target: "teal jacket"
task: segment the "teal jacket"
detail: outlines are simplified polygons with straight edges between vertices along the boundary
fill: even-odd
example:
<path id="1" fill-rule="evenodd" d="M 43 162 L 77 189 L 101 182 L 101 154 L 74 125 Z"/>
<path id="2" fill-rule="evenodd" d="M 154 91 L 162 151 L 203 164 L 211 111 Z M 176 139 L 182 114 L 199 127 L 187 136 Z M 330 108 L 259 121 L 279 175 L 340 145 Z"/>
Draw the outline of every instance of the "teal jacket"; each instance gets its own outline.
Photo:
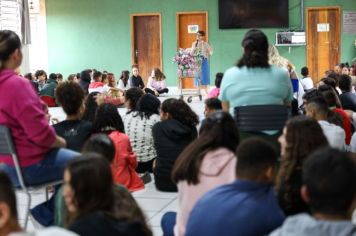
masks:
<path id="1" fill-rule="evenodd" d="M 55 90 L 57 86 L 57 81 L 52 79 L 48 79 L 44 87 L 40 92 L 40 96 L 49 96 L 54 98 L 55 96 Z"/>

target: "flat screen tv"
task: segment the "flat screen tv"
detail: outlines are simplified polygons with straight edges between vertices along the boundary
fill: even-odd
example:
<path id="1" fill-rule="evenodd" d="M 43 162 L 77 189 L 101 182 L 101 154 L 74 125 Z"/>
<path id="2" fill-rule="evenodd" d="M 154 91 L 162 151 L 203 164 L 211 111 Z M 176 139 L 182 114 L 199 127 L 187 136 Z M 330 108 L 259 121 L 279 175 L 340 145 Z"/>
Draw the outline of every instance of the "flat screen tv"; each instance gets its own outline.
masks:
<path id="1" fill-rule="evenodd" d="M 288 0 L 219 0 L 219 29 L 244 28 L 288 28 L 289 22 Z"/>

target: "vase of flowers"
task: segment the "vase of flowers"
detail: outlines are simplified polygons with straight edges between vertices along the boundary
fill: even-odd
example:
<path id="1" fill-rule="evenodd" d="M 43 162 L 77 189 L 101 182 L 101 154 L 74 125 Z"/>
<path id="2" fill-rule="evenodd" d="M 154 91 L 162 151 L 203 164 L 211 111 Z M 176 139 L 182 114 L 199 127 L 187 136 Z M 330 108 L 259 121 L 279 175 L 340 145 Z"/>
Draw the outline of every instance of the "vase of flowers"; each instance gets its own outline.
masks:
<path id="1" fill-rule="evenodd" d="M 187 48 L 187 49 L 180 48 L 176 55 L 172 58 L 173 63 L 177 64 L 178 69 L 177 73 L 180 78 L 185 77 L 193 77 L 199 72 L 200 66 L 202 62 L 203 57 L 202 57 L 201 53 L 196 50 L 193 52 L 191 48 Z"/>

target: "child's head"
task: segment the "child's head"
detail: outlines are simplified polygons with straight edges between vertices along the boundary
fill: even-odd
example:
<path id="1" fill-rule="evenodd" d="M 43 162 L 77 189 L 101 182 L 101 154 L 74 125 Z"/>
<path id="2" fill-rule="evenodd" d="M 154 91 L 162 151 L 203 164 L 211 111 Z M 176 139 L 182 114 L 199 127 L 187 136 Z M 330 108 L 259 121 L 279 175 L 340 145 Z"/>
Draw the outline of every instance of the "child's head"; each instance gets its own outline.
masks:
<path id="1" fill-rule="evenodd" d="M 196 126 L 199 122 L 198 116 L 197 115 L 184 101 L 180 99 L 171 98 L 164 101 L 161 106 L 161 113 L 160 111 L 161 120 L 173 119 L 177 120 L 183 124 L 187 126 Z"/>
<path id="2" fill-rule="evenodd" d="M 236 152 L 236 156 L 238 157 L 238 161 L 236 167 L 236 175 L 238 179 L 244 179 L 251 180 L 259 182 L 272 182 L 274 178 L 274 175 L 277 162 L 277 154 L 274 149 L 270 144 L 263 140 L 259 138 L 250 138 L 241 142 Z"/>
<path id="3" fill-rule="evenodd" d="M 344 92 L 350 92 L 352 87 L 352 80 L 350 76 L 348 75 L 344 74 L 340 76 L 339 84 L 339 88 Z"/>
<path id="4" fill-rule="evenodd" d="M 67 81 L 72 82 L 78 83 L 79 82 L 78 78 L 76 74 L 70 74 L 67 79 Z"/>
<path id="5" fill-rule="evenodd" d="M 352 207 L 355 203 L 355 199 L 356 187 L 355 183 L 356 175 L 356 163 L 354 158 L 348 153 L 331 148 L 324 148 L 313 153 L 304 164 L 303 171 L 303 181 L 304 185 L 301 190 L 302 197 L 308 204 L 313 214 L 317 213 L 332 216 L 340 216 L 349 219 L 351 218 Z"/>
<path id="6" fill-rule="evenodd" d="M 52 80 L 57 81 L 57 74 L 53 73 L 52 73 L 50 74 L 49 75 L 49 79 Z"/>
<path id="7" fill-rule="evenodd" d="M 80 85 L 77 83 L 68 82 L 64 82 L 64 83 L 59 84 L 56 90 L 56 98 L 59 103 L 62 107 L 67 116 L 71 116 L 75 115 L 82 116 L 84 112 L 85 109 L 84 100 L 85 97 L 84 92 Z"/>
<path id="8" fill-rule="evenodd" d="M 100 93 L 98 92 L 91 92 L 87 97 L 85 101 L 85 109 L 83 117 L 84 120 L 87 120 L 91 122 L 94 122 L 96 112 L 98 105 L 96 101 L 98 95 L 100 95 Z"/>
<path id="9" fill-rule="evenodd" d="M 14 190 L 14 188 L 10 179 L 5 172 L 1 171 L 0 172 L 0 231 L 2 231 L 6 229 L 8 229 L 8 231 L 13 231 L 8 227 L 13 227 L 15 223 L 17 226 L 18 224 L 17 223 L 18 217 L 16 205 L 16 198 Z"/>
<path id="10" fill-rule="evenodd" d="M 152 70 L 151 77 L 158 81 L 164 80 L 166 78 L 165 76 L 159 68 L 154 68 L 156 69 Z"/>
<path id="11" fill-rule="evenodd" d="M 93 129 L 95 133 L 109 133 L 113 131 L 118 131 L 122 133 L 124 133 L 124 125 L 121 117 L 118 111 L 116 106 L 110 103 L 105 103 L 100 105 L 97 109 L 94 122 L 93 125 Z"/>
<path id="12" fill-rule="evenodd" d="M 99 71 L 95 71 L 93 75 L 93 78 L 95 82 L 102 82 L 102 73 Z"/>
<path id="13" fill-rule="evenodd" d="M 308 67 L 304 67 L 301 69 L 301 73 L 303 77 L 306 77 L 310 74 L 309 73 Z"/>
<path id="14" fill-rule="evenodd" d="M 84 154 L 92 152 L 97 153 L 103 156 L 111 164 L 114 159 L 115 155 L 115 148 L 114 144 L 107 134 L 94 134 L 87 140 L 83 147 L 82 152 Z"/>
<path id="15" fill-rule="evenodd" d="M 70 161 L 65 169 L 64 173 L 63 196 L 70 215 L 74 215 L 75 218 L 90 213 L 98 211 L 106 212 L 110 212 L 114 203 L 114 196 L 113 191 L 114 185 L 110 165 L 108 161 L 97 153 L 88 153 L 78 157 Z"/>
<path id="16" fill-rule="evenodd" d="M 318 120 L 319 117 L 321 120 L 325 120 L 327 119 L 329 110 L 328 105 L 326 101 L 323 97 L 319 96 L 312 98 L 308 101 L 307 100 L 306 110 L 306 114 L 307 116 Z"/>
<path id="17" fill-rule="evenodd" d="M 109 84 L 108 74 L 107 73 L 103 73 L 102 76 L 102 83 L 107 85 L 108 84 Z"/>
<path id="18" fill-rule="evenodd" d="M 132 73 L 136 78 L 139 74 L 139 70 L 138 65 L 132 65 Z"/>
<path id="19" fill-rule="evenodd" d="M 123 70 L 121 73 L 120 79 L 124 81 L 128 81 L 129 77 L 129 71 L 127 70 Z"/>
<path id="20" fill-rule="evenodd" d="M 38 81 L 42 82 L 47 80 L 47 75 L 45 71 L 43 70 L 38 70 L 37 72 L 36 70 L 35 76 Z"/>
<path id="21" fill-rule="evenodd" d="M 220 148 L 225 148 L 234 153 L 239 143 L 239 133 L 234 121 L 230 114 L 222 111 L 220 111 L 213 114 L 213 115 L 206 119 L 200 130 L 199 138 L 192 142 L 180 155 L 175 164 L 172 174 L 173 180 L 177 183 L 180 181 L 186 181 L 190 184 L 194 184 L 195 185 L 199 183 L 199 172 L 201 164 L 207 152 L 217 150 Z"/>
<path id="22" fill-rule="evenodd" d="M 58 84 L 65 82 L 63 80 L 63 75 L 60 73 L 55 74 L 57 75 L 57 80 Z"/>
<path id="23" fill-rule="evenodd" d="M 127 90 L 125 94 L 125 105 L 127 109 L 131 111 L 136 110 L 136 105 L 138 101 L 144 94 L 144 92 L 140 89 L 135 87 Z"/>
<path id="24" fill-rule="evenodd" d="M 349 66 L 344 66 L 342 69 L 341 74 L 344 75 L 350 75 L 350 70 Z"/>
<path id="25" fill-rule="evenodd" d="M 209 117 L 212 114 L 217 111 L 222 110 L 222 104 L 220 100 L 216 98 L 210 98 L 205 100 L 205 106 L 204 113 L 205 117 Z"/>
<path id="26" fill-rule="evenodd" d="M 220 72 L 216 74 L 215 79 L 215 84 L 216 88 L 220 88 L 223 77 L 224 74 Z"/>
<path id="27" fill-rule="evenodd" d="M 145 114 L 149 118 L 152 114 L 156 114 L 159 115 L 159 111 L 161 103 L 159 99 L 155 96 L 151 94 L 144 94 L 138 101 L 137 106 L 136 108 L 138 112 L 141 112 Z"/>

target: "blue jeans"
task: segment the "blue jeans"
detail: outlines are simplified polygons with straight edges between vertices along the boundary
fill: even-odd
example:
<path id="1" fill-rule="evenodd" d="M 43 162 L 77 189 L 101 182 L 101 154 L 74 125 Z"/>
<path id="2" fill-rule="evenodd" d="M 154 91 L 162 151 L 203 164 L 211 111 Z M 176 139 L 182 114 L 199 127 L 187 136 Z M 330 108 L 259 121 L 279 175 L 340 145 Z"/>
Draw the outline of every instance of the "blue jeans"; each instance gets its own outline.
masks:
<path id="1" fill-rule="evenodd" d="M 49 182 L 63 179 L 63 175 L 67 162 L 71 160 L 75 157 L 79 155 L 79 153 L 66 149 L 60 148 L 62 149 L 52 149 L 47 153 L 42 161 L 33 165 L 26 167 L 22 168 L 22 171 L 25 183 L 27 186 L 43 184 Z M 39 205 L 33 208 L 31 211 L 32 216 L 41 224 L 45 226 L 53 225 L 54 219 L 54 197 L 55 193 L 50 200 Z M 19 183 L 16 172 L 15 168 L 4 164 L 0 164 L 0 170 L 4 171 L 8 174 L 12 181 L 14 186 L 19 187 Z"/>
<path id="2" fill-rule="evenodd" d="M 166 212 L 162 217 L 161 222 L 161 226 L 163 233 L 164 236 L 174 236 L 174 227 L 176 223 L 176 219 L 177 213 L 175 212 Z"/>

